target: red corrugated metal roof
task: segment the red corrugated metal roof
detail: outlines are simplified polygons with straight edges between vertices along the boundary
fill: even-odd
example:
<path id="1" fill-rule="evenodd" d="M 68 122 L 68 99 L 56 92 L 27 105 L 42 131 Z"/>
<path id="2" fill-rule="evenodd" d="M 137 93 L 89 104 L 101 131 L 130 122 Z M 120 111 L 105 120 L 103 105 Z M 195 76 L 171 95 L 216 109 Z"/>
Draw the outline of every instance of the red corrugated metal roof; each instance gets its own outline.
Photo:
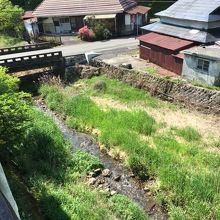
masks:
<path id="1" fill-rule="evenodd" d="M 22 19 L 26 19 L 35 18 L 34 14 L 33 16 L 33 11 L 25 11 L 24 16 L 23 14 Z"/>
<path id="2" fill-rule="evenodd" d="M 121 13 L 137 5 L 137 2 L 134 0 L 81 0 L 45 0 L 35 9 L 34 14 L 37 17 L 47 17 L 66 16 L 95 15 L 102 14 L 106 14 Z"/>
<path id="3" fill-rule="evenodd" d="M 146 34 L 139 37 L 138 39 L 143 42 L 153 45 L 163 48 L 167 49 L 172 50 L 172 51 L 181 50 L 181 49 L 194 44 L 194 42 L 177 38 L 165 35 L 163 35 L 156 33 L 153 32 Z"/>
<path id="4" fill-rule="evenodd" d="M 137 13 L 142 14 L 146 14 L 149 10 L 150 12 L 151 8 L 143 6 L 136 6 L 126 11 L 126 13 L 131 14 L 139 14 Z"/>

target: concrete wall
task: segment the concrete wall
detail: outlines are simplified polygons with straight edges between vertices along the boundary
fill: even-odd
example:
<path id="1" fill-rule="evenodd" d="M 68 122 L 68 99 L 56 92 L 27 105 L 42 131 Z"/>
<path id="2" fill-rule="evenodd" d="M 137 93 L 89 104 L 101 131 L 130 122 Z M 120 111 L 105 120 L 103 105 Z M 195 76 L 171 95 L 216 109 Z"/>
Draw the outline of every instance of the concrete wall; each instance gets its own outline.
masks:
<path id="1" fill-rule="evenodd" d="M 187 79 L 192 80 L 198 81 L 211 85 L 216 85 L 216 86 L 220 85 L 220 61 L 208 60 L 210 61 L 209 72 L 207 73 L 202 71 L 197 68 L 197 65 L 199 57 L 185 54 L 182 76 Z"/>

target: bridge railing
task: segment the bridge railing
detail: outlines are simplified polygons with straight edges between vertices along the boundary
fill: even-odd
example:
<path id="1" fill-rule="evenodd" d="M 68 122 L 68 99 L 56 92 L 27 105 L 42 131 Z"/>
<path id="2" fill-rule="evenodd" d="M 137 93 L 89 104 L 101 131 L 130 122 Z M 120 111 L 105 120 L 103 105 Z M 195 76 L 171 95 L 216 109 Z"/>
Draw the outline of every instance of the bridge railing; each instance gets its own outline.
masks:
<path id="1" fill-rule="evenodd" d="M 22 52 L 33 51 L 38 50 L 51 48 L 51 44 L 47 42 L 45 43 L 33 44 L 22 46 L 11 47 L 5 48 L 0 48 L 0 55 L 4 55 L 18 53 Z"/>
<path id="2" fill-rule="evenodd" d="M 20 71 L 24 70 L 44 67 L 48 66 L 59 65 L 63 63 L 62 51 L 57 51 L 55 52 L 45 53 L 33 55 L 17 57 L 13 58 L 0 59 L 0 65 L 9 69 L 9 72 L 16 71 Z"/>

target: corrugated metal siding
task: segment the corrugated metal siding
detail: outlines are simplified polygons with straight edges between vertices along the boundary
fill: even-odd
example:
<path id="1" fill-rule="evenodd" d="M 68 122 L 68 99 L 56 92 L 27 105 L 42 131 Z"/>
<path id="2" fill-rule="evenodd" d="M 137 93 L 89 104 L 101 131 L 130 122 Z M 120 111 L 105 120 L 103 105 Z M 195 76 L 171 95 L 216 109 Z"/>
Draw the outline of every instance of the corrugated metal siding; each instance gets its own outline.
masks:
<path id="1" fill-rule="evenodd" d="M 173 56 L 173 51 L 158 47 L 158 46 L 151 45 L 144 42 L 140 42 L 140 58 L 141 58 L 145 60 L 149 60 L 149 61 L 158 65 L 168 70 L 178 74 L 181 75 L 182 71 L 183 60 L 180 58 Z"/>

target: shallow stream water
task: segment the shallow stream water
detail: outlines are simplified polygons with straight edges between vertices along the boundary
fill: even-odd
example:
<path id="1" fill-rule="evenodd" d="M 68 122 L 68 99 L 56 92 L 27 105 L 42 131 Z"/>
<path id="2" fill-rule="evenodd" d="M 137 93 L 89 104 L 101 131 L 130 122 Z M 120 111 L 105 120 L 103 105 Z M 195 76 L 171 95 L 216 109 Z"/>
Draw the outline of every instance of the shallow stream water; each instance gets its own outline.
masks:
<path id="1" fill-rule="evenodd" d="M 167 215 L 155 202 L 154 197 L 145 191 L 143 183 L 133 176 L 131 172 L 127 169 L 118 161 L 114 159 L 106 153 L 101 151 L 98 145 L 93 137 L 87 134 L 77 132 L 67 126 L 63 120 L 54 112 L 48 109 L 48 108 L 45 104 L 40 98 L 35 101 L 36 106 L 48 115 L 53 118 L 65 137 L 67 139 L 71 142 L 73 146 L 73 150 L 82 150 L 87 152 L 95 156 L 100 159 L 105 168 L 109 169 L 112 173 L 112 177 L 107 180 L 108 187 L 117 192 L 128 197 L 135 202 L 141 206 L 146 213 L 152 219 L 159 220 L 163 220 L 168 219 Z M 115 181 L 113 177 L 117 177 L 115 176 L 120 176 L 120 181 Z"/>

